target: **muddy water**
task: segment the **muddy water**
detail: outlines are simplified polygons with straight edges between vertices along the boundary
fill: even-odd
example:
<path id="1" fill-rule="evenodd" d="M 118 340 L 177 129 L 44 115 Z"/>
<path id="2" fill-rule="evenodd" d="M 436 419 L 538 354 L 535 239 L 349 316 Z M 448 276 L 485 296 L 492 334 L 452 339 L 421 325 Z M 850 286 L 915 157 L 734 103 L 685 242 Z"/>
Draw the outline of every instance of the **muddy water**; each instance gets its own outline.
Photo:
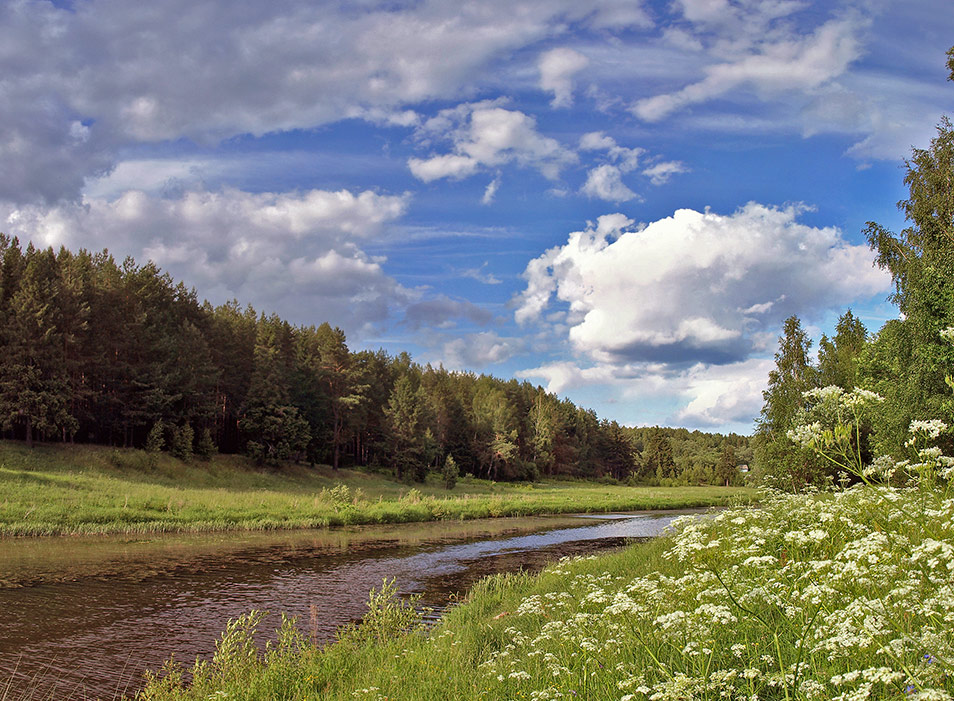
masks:
<path id="1" fill-rule="evenodd" d="M 0 699 L 115 699 L 139 689 L 145 669 L 157 669 L 171 656 L 190 664 L 197 656 L 207 656 L 228 620 L 252 609 L 270 611 L 260 630 L 271 631 L 279 626 L 281 612 L 298 617 L 301 627 L 318 641 L 331 641 L 337 628 L 363 615 L 368 590 L 393 577 L 402 593 L 422 593 L 422 603 L 440 610 L 457 592 L 463 592 L 479 578 L 497 572 L 537 569 L 562 556 L 602 551 L 659 534 L 680 511 L 637 514 L 509 519 L 475 522 L 446 522 L 332 530 L 121 538 L 76 538 L 0 540 Z"/>

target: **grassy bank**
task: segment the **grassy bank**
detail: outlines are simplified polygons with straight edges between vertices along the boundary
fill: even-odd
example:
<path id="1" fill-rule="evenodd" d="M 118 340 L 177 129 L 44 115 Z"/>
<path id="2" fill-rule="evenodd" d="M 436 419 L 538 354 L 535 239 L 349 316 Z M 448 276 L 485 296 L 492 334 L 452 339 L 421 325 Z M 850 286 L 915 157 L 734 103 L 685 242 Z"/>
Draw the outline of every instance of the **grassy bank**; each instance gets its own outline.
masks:
<path id="1" fill-rule="evenodd" d="M 538 576 L 499 576 L 484 581 L 434 629 L 395 633 L 409 623 L 409 610 L 381 596 L 373 597 L 368 625 L 346 632 L 338 643 L 319 651 L 289 626 L 263 655 L 251 644 L 256 615 L 234 622 L 219 644 L 214 661 L 196 668 L 194 685 L 186 686 L 175 669 L 150 685 L 141 696 L 150 701 L 197 699 L 618 699 L 624 701 L 694 699 L 951 699 L 954 692 L 954 583 L 954 499 L 939 493 L 864 487 L 837 494 L 778 496 L 767 500 L 763 509 L 728 511 L 703 522 L 686 523 L 677 535 L 606 557 L 561 562 Z"/>
<path id="2" fill-rule="evenodd" d="M 87 446 L 41 445 L 31 450 L 18 443 L 0 441 L 0 536 L 162 532 L 323 527 L 332 525 L 464 519 L 556 513 L 695 507 L 729 503 L 733 500 L 752 498 L 752 490 L 714 487 L 651 488 L 569 481 L 508 484 L 470 479 L 460 480 L 452 492 L 437 483 L 410 486 L 367 472 L 289 465 L 279 471 L 257 469 L 241 456 L 218 456 L 209 462 L 184 463 L 165 454 Z"/>

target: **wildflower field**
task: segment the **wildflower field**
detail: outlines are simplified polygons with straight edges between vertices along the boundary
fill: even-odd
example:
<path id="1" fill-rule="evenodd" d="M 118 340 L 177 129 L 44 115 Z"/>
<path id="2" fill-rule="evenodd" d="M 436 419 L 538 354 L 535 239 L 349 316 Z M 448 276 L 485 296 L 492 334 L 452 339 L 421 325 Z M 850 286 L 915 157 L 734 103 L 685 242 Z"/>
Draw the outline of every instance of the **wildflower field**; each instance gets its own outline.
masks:
<path id="1" fill-rule="evenodd" d="M 177 672 L 153 682 L 142 695 L 148 699 L 308 699 L 343 698 L 394 699 L 707 699 L 950 699 L 954 693 L 954 500 L 947 489 L 861 485 L 838 492 L 767 495 L 760 508 L 739 508 L 680 522 L 672 536 L 610 556 L 562 561 L 536 576 L 498 576 L 484 581 L 434 629 L 413 628 L 413 611 L 407 604 L 375 594 L 366 626 L 344 632 L 339 642 L 319 651 L 289 624 L 276 643 L 260 654 L 252 643 L 254 615 L 234 624 L 220 642 L 214 662 L 198 666 L 192 686 L 183 685 Z"/>

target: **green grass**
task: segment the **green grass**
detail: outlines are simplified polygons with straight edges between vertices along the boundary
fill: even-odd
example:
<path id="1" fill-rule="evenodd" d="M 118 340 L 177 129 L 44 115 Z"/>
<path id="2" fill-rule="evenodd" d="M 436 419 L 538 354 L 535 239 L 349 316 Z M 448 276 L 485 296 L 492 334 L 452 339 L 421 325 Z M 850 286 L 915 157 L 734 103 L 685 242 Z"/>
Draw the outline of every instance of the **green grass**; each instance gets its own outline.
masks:
<path id="1" fill-rule="evenodd" d="M 184 463 L 168 455 L 90 446 L 40 445 L 30 450 L 16 442 L 0 442 L 0 536 L 24 536 L 123 533 L 188 532 L 244 529 L 257 530 L 532 515 L 536 514 L 674 508 L 717 505 L 752 498 L 754 491 L 741 488 L 702 487 L 652 488 L 574 481 L 505 484 L 465 478 L 450 492 L 435 481 L 410 487 L 377 474 L 351 470 L 288 465 L 279 470 L 258 469 L 241 456 L 217 456 L 213 461 Z"/>
<path id="2" fill-rule="evenodd" d="M 213 661 L 196 666 L 193 683 L 184 684 L 181 669 L 169 666 L 140 695 L 147 701 L 295 699 L 356 699 L 430 701 L 446 699 L 566 699 L 674 701 L 692 699 L 860 700 L 870 699 L 949 700 L 954 692 L 954 639 L 950 634 L 954 613 L 954 500 L 947 493 L 860 487 L 839 494 L 770 496 L 759 510 L 738 509 L 683 525 L 678 534 L 608 556 L 561 561 L 535 577 L 523 574 L 491 577 L 475 586 L 464 604 L 451 610 L 437 628 L 406 630 L 412 618 L 407 607 L 387 598 L 388 587 L 372 595 L 366 625 L 345 631 L 338 642 L 323 649 L 314 647 L 289 623 L 263 654 L 253 643 L 258 613 L 234 621 L 218 643 Z"/>

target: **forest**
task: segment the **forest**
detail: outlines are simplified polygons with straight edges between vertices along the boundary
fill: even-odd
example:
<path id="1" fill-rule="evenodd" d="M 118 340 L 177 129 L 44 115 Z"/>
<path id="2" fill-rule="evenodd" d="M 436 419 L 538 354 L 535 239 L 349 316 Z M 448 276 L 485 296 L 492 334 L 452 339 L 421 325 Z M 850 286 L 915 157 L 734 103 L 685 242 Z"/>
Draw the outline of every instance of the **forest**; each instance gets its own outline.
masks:
<path id="1" fill-rule="evenodd" d="M 175 282 L 152 263 L 118 262 L 108 253 L 22 246 L 17 239 L 0 234 L 0 417 L 5 437 L 26 441 L 77 442 L 167 451 L 183 459 L 207 457 L 216 452 L 245 453 L 259 464 L 278 468 L 284 461 L 365 467 L 392 472 L 399 480 L 422 481 L 429 470 L 449 470 L 495 480 L 527 480 L 552 476 L 625 480 L 659 484 L 733 484 L 741 478 L 737 466 L 749 461 L 748 439 L 676 429 L 623 427 L 528 383 L 419 365 L 407 354 L 349 350 L 344 332 L 326 323 L 300 327 L 233 302 L 218 306 L 199 301 L 195 290 Z"/>

